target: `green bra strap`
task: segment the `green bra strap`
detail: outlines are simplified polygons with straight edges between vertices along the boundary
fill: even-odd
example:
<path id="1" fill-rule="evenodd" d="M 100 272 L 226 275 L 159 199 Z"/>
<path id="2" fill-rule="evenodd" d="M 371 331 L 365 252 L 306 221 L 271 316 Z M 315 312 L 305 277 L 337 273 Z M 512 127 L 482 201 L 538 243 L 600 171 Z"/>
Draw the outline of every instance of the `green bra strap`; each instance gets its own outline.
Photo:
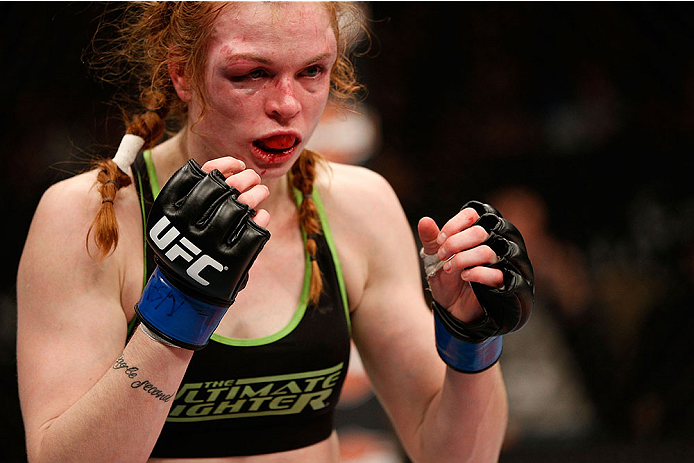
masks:
<path id="1" fill-rule="evenodd" d="M 334 263 L 339 288 L 342 300 L 349 331 L 351 336 L 351 318 L 349 310 L 348 301 L 343 275 L 341 263 L 335 246 L 330 227 L 321 197 L 317 188 L 314 188 L 312 197 L 316 206 L 325 239 L 327 243 Z M 303 201 L 303 195 L 301 191 L 293 187 L 292 188 L 298 208 Z M 302 234 L 306 235 L 302 228 Z"/>
<path id="2" fill-rule="evenodd" d="M 156 198 L 159 192 L 159 186 L 155 168 L 151 158 L 151 150 L 144 150 L 143 155 L 152 192 L 154 198 Z M 147 281 L 147 245 L 146 240 L 143 240 L 143 283 L 142 287 L 145 288 Z M 143 224 L 143 234 L 146 230 L 146 212 L 144 198 L 144 194 L 139 194 L 142 220 Z M 138 191 L 143 192 L 143 183 L 139 171 L 133 169 L 138 185 Z M 128 337 L 132 333 L 138 321 L 137 316 L 134 316 L 128 325 Z"/>

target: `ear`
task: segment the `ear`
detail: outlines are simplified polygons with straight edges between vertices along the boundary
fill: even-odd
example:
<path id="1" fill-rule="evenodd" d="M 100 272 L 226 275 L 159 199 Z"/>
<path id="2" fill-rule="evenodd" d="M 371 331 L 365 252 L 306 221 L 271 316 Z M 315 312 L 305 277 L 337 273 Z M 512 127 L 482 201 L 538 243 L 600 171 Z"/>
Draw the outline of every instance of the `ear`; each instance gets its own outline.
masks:
<path id="1" fill-rule="evenodd" d="M 169 60 L 168 65 L 168 69 L 174 87 L 180 99 L 186 103 L 190 103 L 191 97 L 191 89 L 187 78 L 185 74 L 184 66 L 179 63 Z"/>

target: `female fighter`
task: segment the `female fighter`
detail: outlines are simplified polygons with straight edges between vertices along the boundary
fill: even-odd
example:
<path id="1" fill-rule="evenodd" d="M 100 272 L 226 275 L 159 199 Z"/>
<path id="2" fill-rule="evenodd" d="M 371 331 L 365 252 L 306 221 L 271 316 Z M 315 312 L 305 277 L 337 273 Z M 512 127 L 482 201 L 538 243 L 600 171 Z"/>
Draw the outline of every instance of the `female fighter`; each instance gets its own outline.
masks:
<path id="1" fill-rule="evenodd" d="M 440 228 L 430 217 L 421 219 L 418 229 L 434 307 L 433 314 L 425 302 L 415 241 L 396 196 L 384 178 L 363 168 L 321 162 L 316 154 L 304 149 L 330 97 L 347 98 L 358 88 L 347 56 L 351 5 L 343 3 L 251 3 L 160 2 L 130 5 L 123 28 L 124 45 L 113 49 L 112 56 L 132 59 L 128 75 L 141 76 L 141 111 L 126 114 L 127 134 L 114 158 L 101 161 L 95 169 L 56 184 L 43 195 L 32 222 L 18 272 L 18 374 L 28 456 L 30 461 L 161 461 L 166 460 L 335 462 L 340 458 L 331 416 L 347 369 L 350 337 L 354 340 L 378 396 L 390 416 L 406 451 L 414 461 L 492 461 L 498 458 L 505 428 L 507 404 L 499 363 L 503 335 L 523 326 L 532 304 L 532 273 L 520 234 L 490 206 L 472 201 Z M 178 131 L 163 141 L 164 130 L 177 123 Z"/>

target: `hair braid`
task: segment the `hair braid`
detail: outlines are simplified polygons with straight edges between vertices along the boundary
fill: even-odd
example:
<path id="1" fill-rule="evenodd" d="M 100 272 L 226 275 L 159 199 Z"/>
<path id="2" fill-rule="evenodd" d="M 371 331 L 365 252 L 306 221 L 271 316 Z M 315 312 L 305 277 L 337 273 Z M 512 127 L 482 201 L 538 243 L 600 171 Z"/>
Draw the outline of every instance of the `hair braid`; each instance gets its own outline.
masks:
<path id="1" fill-rule="evenodd" d="M 117 191 L 121 188 L 130 184 L 131 180 L 127 174 L 121 171 L 112 159 L 97 161 L 96 166 L 98 170 L 97 179 L 98 186 L 97 187 L 102 199 L 101 205 L 89 228 L 86 239 L 88 248 L 89 238 L 93 230 L 95 243 L 100 252 L 100 257 L 103 258 L 110 254 L 114 250 L 118 243 L 119 237 L 119 229 L 114 207 L 114 201 Z"/>
<path id="2" fill-rule="evenodd" d="M 315 304 L 319 300 L 323 287 L 322 273 L 316 259 L 317 245 L 315 239 L 322 231 L 317 208 L 312 196 L 316 170 L 316 163 L 322 159 L 319 154 L 309 150 L 304 150 L 291 169 L 292 174 L 291 178 L 292 186 L 302 192 L 303 198 L 298 213 L 300 225 L 307 235 L 305 248 L 311 259 L 312 270 L 311 275 L 309 298 L 309 303 Z"/>

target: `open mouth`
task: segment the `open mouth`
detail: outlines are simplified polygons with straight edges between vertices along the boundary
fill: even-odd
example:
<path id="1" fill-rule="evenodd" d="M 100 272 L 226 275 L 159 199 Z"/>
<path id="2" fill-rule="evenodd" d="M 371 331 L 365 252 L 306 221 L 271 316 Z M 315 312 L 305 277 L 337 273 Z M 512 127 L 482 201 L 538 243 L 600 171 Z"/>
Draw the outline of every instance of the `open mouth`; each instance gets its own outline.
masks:
<path id="1" fill-rule="evenodd" d="M 277 135 L 253 141 L 251 152 L 260 165 L 280 165 L 291 160 L 301 140 L 295 135 L 282 134 L 284 135 Z"/>
<path id="2" fill-rule="evenodd" d="M 253 146 L 259 150 L 271 155 L 279 155 L 289 153 L 299 142 L 298 138 L 293 135 L 279 135 L 257 140 L 253 142 Z"/>

